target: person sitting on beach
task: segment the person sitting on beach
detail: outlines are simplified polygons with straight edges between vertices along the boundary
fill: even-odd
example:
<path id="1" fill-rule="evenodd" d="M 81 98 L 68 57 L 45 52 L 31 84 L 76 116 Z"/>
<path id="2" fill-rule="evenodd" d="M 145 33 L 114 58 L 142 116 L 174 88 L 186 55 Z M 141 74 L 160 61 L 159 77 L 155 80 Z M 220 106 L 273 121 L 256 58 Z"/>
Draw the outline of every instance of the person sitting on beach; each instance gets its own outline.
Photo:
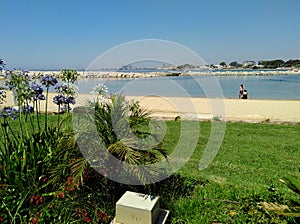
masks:
<path id="1" fill-rule="evenodd" d="M 240 85 L 239 94 L 239 98 L 242 99 L 247 99 L 248 98 L 248 94 L 246 89 L 245 89 L 243 84 Z"/>

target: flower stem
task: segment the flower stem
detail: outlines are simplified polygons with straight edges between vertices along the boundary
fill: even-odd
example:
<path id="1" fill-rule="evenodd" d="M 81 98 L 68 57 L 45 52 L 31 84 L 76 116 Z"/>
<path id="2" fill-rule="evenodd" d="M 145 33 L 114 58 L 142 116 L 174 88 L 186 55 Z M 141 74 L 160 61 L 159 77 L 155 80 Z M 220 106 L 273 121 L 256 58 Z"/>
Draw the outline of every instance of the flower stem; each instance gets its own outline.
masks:
<path id="1" fill-rule="evenodd" d="M 57 124 L 58 132 L 60 128 L 60 103 L 58 106 L 58 117 L 57 122 L 58 120 Z"/>
<path id="2" fill-rule="evenodd" d="M 44 125 L 46 131 L 47 129 L 48 115 L 47 106 L 48 108 L 48 99 L 49 87 L 47 87 L 46 94 L 46 98 L 45 113 L 45 124 Z"/>
<path id="3" fill-rule="evenodd" d="M 39 115 L 38 106 L 38 102 L 37 101 L 35 102 L 36 106 L 36 114 L 38 127 L 39 131 L 41 130 L 40 127 Z"/>
<path id="4" fill-rule="evenodd" d="M 18 122 L 20 127 L 21 133 L 21 138 L 23 138 L 24 134 L 24 130 L 22 122 L 22 112 L 21 111 L 22 105 L 21 101 L 18 101 L 19 116 L 18 117 L 19 122 Z"/>
<path id="5" fill-rule="evenodd" d="M 10 131 L 12 135 L 18 144 L 19 144 L 19 142 L 14 132 L 9 124 L 7 124 Z"/>
<path id="6" fill-rule="evenodd" d="M 6 121 L 6 120 L 4 117 L 4 121 L 5 122 L 1 123 L 3 135 L 3 142 L 5 150 L 5 153 L 8 154 L 9 154 L 9 146 L 8 148 L 9 137 L 7 133 L 7 129 L 6 124 L 7 126 Z"/>

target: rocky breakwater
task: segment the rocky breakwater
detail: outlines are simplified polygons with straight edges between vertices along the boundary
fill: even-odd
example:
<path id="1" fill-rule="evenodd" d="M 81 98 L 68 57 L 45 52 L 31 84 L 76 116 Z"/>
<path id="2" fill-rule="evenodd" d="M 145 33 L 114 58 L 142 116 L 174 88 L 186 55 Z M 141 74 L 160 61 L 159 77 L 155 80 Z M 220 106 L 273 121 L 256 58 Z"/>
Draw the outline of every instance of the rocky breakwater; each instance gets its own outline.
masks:
<path id="1" fill-rule="evenodd" d="M 205 70 L 201 71 L 197 70 L 181 71 L 152 71 L 148 72 L 136 71 L 131 72 L 125 71 L 127 72 L 119 71 L 78 71 L 78 78 L 97 78 L 110 79 L 141 78 L 163 77 L 170 76 L 197 76 L 206 75 L 229 76 L 247 76 L 247 75 L 251 76 L 255 75 L 259 76 L 272 75 L 300 75 L 300 70 L 296 69 L 289 69 L 284 70 Z M 60 78 L 61 76 L 61 71 L 29 71 L 29 75 L 38 78 L 46 74 L 50 75 L 54 75 L 55 77 Z"/>
<path id="2" fill-rule="evenodd" d="M 114 79 L 131 78 L 148 78 L 166 76 L 176 76 L 180 75 L 180 73 L 160 72 L 152 71 L 154 72 L 131 72 L 111 71 L 113 72 L 107 71 L 78 71 L 78 78 L 101 78 L 106 79 L 110 78 Z M 36 78 L 39 78 L 46 74 L 56 76 L 54 77 L 60 78 L 61 76 L 61 72 L 59 71 L 29 71 L 29 75 L 30 75 Z"/>
<path id="3" fill-rule="evenodd" d="M 82 78 L 114 78 L 118 79 L 125 78 L 148 78 L 155 77 L 164 76 L 168 75 L 164 72 L 118 72 L 120 71 L 114 72 L 95 71 L 86 71 L 82 72 L 78 72 L 81 79 Z"/>

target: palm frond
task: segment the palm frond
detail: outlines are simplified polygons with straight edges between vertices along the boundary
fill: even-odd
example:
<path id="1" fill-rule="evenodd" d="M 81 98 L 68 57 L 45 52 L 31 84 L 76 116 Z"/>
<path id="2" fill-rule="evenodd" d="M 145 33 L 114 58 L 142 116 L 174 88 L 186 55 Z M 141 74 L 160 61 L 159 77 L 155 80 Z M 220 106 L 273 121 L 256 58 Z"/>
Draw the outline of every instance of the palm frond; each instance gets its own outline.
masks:
<path id="1" fill-rule="evenodd" d="M 75 159 L 70 165 L 70 172 L 71 176 L 77 179 L 77 180 L 81 180 L 82 183 L 83 179 L 83 171 L 88 167 L 88 163 L 86 159 L 84 158 L 77 158 L 79 159 Z"/>
<path id="2" fill-rule="evenodd" d="M 54 187 L 58 187 L 63 181 L 63 180 L 67 175 L 68 177 L 69 167 L 67 164 L 58 164 L 58 165 L 51 170 L 50 169 L 49 175 L 50 173 L 49 181 L 52 185 Z"/>
<path id="3" fill-rule="evenodd" d="M 286 178 L 280 179 L 280 182 L 284 183 L 284 184 L 297 194 L 300 196 L 300 183 L 296 180 L 290 177 Z"/>
<path id="4" fill-rule="evenodd" d="M 108 151 L 112 154 L 117 158 L 122 161 L 126 162 L 130 164 L 139 164 L 140 158 L 141 158 L 141 154 L 136 150 L 130 147 L 128 147 L 128 145 L 121 140 L 112 144 L 108 147 Z"/>

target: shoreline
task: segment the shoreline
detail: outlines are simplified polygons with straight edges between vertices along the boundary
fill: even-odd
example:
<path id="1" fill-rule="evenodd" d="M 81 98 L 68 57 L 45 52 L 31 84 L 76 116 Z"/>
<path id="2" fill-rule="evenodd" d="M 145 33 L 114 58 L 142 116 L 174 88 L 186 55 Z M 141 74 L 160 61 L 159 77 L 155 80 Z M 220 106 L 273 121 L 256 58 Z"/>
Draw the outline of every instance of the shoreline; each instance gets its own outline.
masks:
<path id="1" fill-rule="evenodd" d="M 78 78 L 82 79 L 91 78 L 115 79 L 119 79 L 150 78 L 160 77 L 181 76 L 205 76 L 209 75 L 220 76 L 261 76 L 284 75 L 300 75 L 300 69 L 291 69 L 275 70 L 277 69 L 271 70 L 266 69 L 248 70 L 242 70 L 244 69 L 238 70 L 231 69 L 217 70 L 211 70 L 168 70 L 138 71 L 103 71 L 77 71 L 78 75 Z M 59 78 L 61 75 L 61 71 L 54 71 L 30 70 L 28 74 L 34 77 L 38 78 L 46 74 L 55 76 Z M 3 70 L 0 74 L 0 79 L 5 79 L 4 72 Z"/>
<path id="2" fill-rule="evenodd" d="M 210 120 L 231 121 L 254 122 L 288 123 L 300 123 L 300 100 L 274 100 L 252 99 L 216 99 L 201 98 L 171 97 L 139 96 L 125 96 L 125 100 L 132 100 L 139 101 L 141 106 L 149 110 L 153 118 L 174 120 L 177 116 L 184 120 Z M 93 100 L 93 94 L 78 94 L 74 97 L 76 98 L 76 103 L 73 107 L 85 105 L 88 100 Z M 57 106 L 52 102 L 52 98 L 57 94 L 49 92 L 48 112 L 57 112 Z M 10 91 L 6 91 L 7 95 L 6 102 L 7 103 L 0 105 L 0 109 L 6 106 L 15 106 L 12 94 Z M 44 111 L 45 105 L 45 101 L 41 101 L 41 111 Z"/>

